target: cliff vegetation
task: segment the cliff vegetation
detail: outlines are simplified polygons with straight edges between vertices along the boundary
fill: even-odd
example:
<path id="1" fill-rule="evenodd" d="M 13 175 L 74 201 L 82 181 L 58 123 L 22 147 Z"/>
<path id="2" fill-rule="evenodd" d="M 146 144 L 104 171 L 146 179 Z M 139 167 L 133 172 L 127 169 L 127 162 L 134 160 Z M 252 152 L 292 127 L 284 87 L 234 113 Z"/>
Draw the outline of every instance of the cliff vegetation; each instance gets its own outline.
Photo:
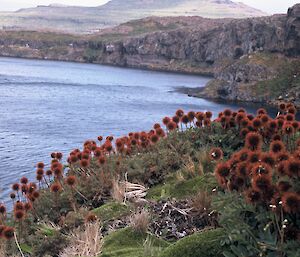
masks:
<path id="1" fill-rule="evenodd" d="M 246 113 L 243 108 L 236 111 L 226 109 L 214 120 L 211 112 L 200 112 L 177 110 L 173 117 L 163 117 L 161 125 L 157 122 L 150 131 L 132 132 L 123 137 L 118 138 L 98 136 L 97 140 L 87 140 L 81 149 L 75 149 L 68 154 L 65 161 L 61 152 L 51 153 L 50 163 L 36 163 L 36 181 L 29 181 L 25 176 L 12 186 L 11 199 L 12 211 L 0 204 L 0 244 L 1 256 L 50 256 L 111 257 L 116 256 L 133 257 L 210 256 L 214 257 L 299 256 L 300 229 L 299 224 L 300 202 L 299 190 L 300 162 L 300 122 L 296 119 L 297 110 L 293 104 L 281 102 L 277 117 L 270 117 L 264 109 L 259 109 L 255 115 Z"/>

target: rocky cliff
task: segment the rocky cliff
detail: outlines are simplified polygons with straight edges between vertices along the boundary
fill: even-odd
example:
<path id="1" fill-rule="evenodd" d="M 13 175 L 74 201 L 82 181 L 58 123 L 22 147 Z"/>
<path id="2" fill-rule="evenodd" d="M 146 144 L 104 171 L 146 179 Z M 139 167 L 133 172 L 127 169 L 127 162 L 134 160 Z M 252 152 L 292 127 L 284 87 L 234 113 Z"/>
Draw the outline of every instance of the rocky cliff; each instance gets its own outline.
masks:
<path id="1" fill-rule="evenodd" d="M 198 17 L 156 18 L 149 18 L 124 24 L 113 29 L 103 31 L 98 34 L 83 37 L 58 34 L 21 32 L 2 32 L 0 39 L 0 55 L 5 56 L 12 56 L 51 59 L 81 61 L 132 67 L 185 72 L 214 75 L 214 80 L 204 89 L 194 95 L 203 97 L 247 101 L 273 101 L 278 98 L 288 98 L 295 101 L 299 101 L 299 86 L 300 26 L 300 3 L 288 10 L 287 15 L 277 15 L 266 17 L 239 19 L 210 19 Z"/>

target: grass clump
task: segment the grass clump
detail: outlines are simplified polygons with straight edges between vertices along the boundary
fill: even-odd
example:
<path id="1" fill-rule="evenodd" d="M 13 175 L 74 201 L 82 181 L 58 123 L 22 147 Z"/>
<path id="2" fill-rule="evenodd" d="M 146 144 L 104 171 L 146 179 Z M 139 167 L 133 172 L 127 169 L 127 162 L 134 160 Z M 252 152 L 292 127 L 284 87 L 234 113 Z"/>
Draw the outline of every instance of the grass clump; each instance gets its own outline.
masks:
<path id="1" fill-rule="evenodd" d="M 206 174 L 202 176 L 198 176 L 187 180 L 178 181 L 175 177 L 171 177 L 165 184 L 155 186 L 149 189 L 147 196 L 148 199 L 156 200 L 172 198 L 181 199 L 185 198 L 191 195 L 194 195 L 200 191 L 210 191 L 218 185 L 214 177 L 210 174 Z"/>
<path id="2" fill-rule="evenodd" d="M 112 220 L 120 218 L 120 217 L 128 215 L 130 213 L 130 209 L 127 205 L 115 202 L 110 202 L 105 204 L 100 207 L 93 210 L 91 211 L 104 223 L 110 220 Z"/>
<path id="3" fill-rule="evenodd" d="M 152 250 L 155 249 L 161 249 L 167 247 L 169 244 L 163 240 L 150 235 L 146 233 L 137 233 L 134 229 L 130 228 L 125 228 L 112 233 L 104 238 L 104 243 L 102 252 L 101 257 L 116 257 L 114 256 L 122 257 L 144 257 L 144 245 L 146 240 L 151 240 L 151 246 Z"/>
<path id="4" fill-rule="evenodd" d="M 167 248 L 158 256 L 161 257 L 218 257 L 224 256 L 222 254 L 222 248 L 220 244 L 220 240 L 224 235 L 224 229 L 215 229 L 197 233 L 193 235 L 189 236 L 178 241 Z"/>

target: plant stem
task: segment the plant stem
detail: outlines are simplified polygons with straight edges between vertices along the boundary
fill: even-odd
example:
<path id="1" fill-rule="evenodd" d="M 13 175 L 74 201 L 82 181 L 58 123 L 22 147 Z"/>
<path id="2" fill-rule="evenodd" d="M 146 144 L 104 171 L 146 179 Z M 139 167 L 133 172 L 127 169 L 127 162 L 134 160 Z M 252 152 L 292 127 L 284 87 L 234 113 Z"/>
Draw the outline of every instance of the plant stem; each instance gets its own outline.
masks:
<path id="1" fill-rule="evenodd" d="M 19 251 L 22 257 L 25 257 L 22 251 L 17 238 L 16 232 L 14 232 L 14 238 Z"/>

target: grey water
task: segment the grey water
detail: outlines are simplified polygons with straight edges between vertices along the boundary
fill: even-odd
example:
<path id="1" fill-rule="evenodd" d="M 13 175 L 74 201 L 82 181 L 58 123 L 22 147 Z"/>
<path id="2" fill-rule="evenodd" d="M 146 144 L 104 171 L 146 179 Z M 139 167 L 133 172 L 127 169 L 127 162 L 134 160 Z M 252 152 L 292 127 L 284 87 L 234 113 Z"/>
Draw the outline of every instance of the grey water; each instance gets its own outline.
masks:
<path id="1" fill-rule="evenodd" d="M 226 108 L 237 108 L 242 105 L 222 104 L 192 97 L 173 91 L 177 88 L 186 87 L 192 88 L 203 87 L 210 79 L 205 77 L 112 67 L 99 65 L 9 58 L 0 58 L 0 202 L 8 202 L 11 184 L 17 182 L 23 175 L 35 181 L 35 166 L 38 161 L 49 162 L 51 152 L 60 151 L 66 156 L 72 149 L 79 148 L 86 139 L 95 139 L 100 135 L 104 136 L 111 135 L 118 136 L 125 135 L 131 131 L 150 130 L 155 122 L 160 122 L 165 115 L 173 115 L 177 109 L 201 111 L 211 110 L 216 114 Z"/>

